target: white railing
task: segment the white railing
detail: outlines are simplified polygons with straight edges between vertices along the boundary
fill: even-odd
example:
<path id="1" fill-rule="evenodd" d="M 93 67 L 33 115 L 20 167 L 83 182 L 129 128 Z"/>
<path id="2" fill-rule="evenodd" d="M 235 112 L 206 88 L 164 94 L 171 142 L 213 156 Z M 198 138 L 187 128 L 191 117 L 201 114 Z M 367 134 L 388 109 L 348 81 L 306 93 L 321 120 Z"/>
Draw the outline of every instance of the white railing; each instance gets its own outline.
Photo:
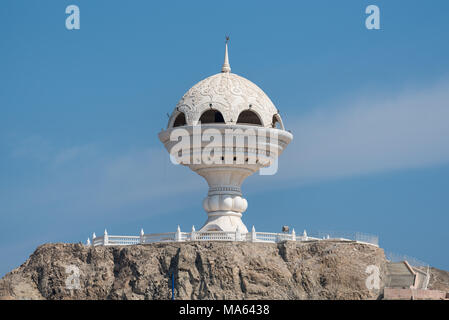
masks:
<path id="1" fill-rule="evenodd" d="M 240 237 L 238 232 L 234 232 L 214 231 L 210 231 L 208 232 L 195 232 L 187 233 L 186 240 L 191 241 L 241 241 L 241 237 Z"/>
<path id="2" fill-rule="evenodd" d="M 148 234 L 144 234 L 142 238 L 141 243 L 146 243 L 165 242 L 170 242 L 175 241 L 175 237 L 176 233 L 175 232 L 172 232 L 168 233 Z"/>
<path id="3" fill-rule="evenodd" d="M 140 237 L 138 236 L 108 236 L 108 244 L 111 245 L 128 245 L 139 244 L 140 242 Z"/>
<path id="4" fill-rule="evenodd" d="M 105 244 L 104 239 L 104 237 L 102 236 L 98 237 L 93 237 L 92 244 L 94 246 L 103 245 Z M 90 244 L 89 238 L 88 240 L 88 244 Z"/>
<path id="5" fill-rule="evenodd" d="M 318 241 L 327 241 L 350 242 L 364 243 L 378 247 L 378 236 L 370 235 L 359 233 L 346 233 L 344 234 L 332 232 L 328 232 L 323 236 L 322 232 L 312 235 L 308 235 L 306 231 L 301 235 L 296 235 L 294 228 L 291 233 L 280 233 L 256 232 L 254 226 L 250 232 L 242 232 L 208 231 L 204 232 L 196 231 L 193 227 L 191 232 L 182 232 L 178 226 L 177 231 L 173 232 L 152 234 L 145 234 L 142 229 L 139 236 L 117 236 L 109 235 L 105 229 L 104 235 L 97 237 L 94 232 L 92 239 L 92 244 L 88 238 L 87 245 L 97 246 L 102 245 L 129 245 L 168 242 L 197 241 L 236 241 L 255 242 L 276 243 L 284 241 L 295 241 L 299 242 Z"/>
<path id="6" fill-rule="evenodd" d="M 379 245 L 379 240 L 377 235 L 368 234 L 359 232 L 353 232 L 333 231 L 319 231 L 313 234 L 316 238 L 323 239 L 335 239 L 335 240 L 339 239 L 343 241 L 348 241 L 352 240 L 360 243 L 364 243 L 373 244 L 377 246 Z"/>

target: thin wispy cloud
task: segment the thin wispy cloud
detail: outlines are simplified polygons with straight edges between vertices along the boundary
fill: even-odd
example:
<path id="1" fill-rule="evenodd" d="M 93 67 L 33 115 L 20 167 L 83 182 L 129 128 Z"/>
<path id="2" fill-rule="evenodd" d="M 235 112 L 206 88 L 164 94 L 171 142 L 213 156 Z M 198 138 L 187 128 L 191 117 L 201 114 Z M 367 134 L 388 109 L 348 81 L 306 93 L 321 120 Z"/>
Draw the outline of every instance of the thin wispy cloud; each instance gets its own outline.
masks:
<path id="1" fill-rule="evenodd" d="M 341 106 L 330 108 L 325 108 L 290 122 L 294 139 L 281 159 L 280 170 L 276 180 L 290 180 L 300 184 L 320 180 L 390 171 L 439 165 L 449 162 L 449 82 L 445 82 L 432 88 L 420 91 L 408 91 L 389 98 L 370 99 L 370 97 L 357 98 Z"/>
<path id="2" fill-rule="evenodd" d="M 79 215 L 89 215 L 95 211 L 99 215 L 131 205 L 142 202 L 159 208 L 162 200 L 165 208 L 176 208 L 180 203 L 167 200 L 175 194 L 188 194 L 202 188 L 207 190 L 206 183 L 191 183 L 196 177 L 188 170 L 179 166 L 173 166 L 170 162 L 167 152 L 162 147 L 156 148 L 131 149 L 120 152 L 109 151 L 96 144 L 91 144 L 59 148 L 39 136 L 25 139 L 9 152 L 9 156 L 29 165 L 38 163 L 39 170 L 36 174 L 40 179 L 28 179 L 32 182 L 26 186 L 19 186 L 21 190 L 13 189 L 3 190 L 10 195 L 6 196 L 2 206 L 5 211 L 22 212 L 32 208 L 49 206 L 48 215 L 55 211 L 58 215 L 62 207 L 65 212 L 75 212 Z"/>

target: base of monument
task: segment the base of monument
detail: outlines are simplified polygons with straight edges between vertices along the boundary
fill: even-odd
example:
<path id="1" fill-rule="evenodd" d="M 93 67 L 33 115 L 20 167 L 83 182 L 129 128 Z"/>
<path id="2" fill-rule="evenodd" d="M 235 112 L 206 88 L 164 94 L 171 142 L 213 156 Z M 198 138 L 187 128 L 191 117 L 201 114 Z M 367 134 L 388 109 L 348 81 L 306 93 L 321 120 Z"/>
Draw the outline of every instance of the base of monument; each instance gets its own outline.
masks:
<path id="1" fill-rule="evenodd" d="M 208 215 L 208 219 L 204 225 L 203 225 L 199 231 L 203 232 L 208 231 L 223 231 L 236 232 L 238 228 L 238 230 L 243 233 L 247 233 L 248 231 L 247 227 L 244 224 L 241 219 L 241 213 L 240 216 L 232 214 L 221 213 L 221 214 L 216 213 L 212 213 Z"/>

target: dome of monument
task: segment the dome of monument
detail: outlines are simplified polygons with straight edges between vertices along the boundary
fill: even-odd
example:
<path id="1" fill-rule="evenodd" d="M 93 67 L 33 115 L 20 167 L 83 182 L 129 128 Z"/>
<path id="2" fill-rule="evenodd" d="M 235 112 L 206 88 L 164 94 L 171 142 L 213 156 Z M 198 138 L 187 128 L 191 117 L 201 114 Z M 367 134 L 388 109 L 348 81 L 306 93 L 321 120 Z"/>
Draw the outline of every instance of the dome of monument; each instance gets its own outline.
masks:
<path id="1" fill-rule="evenodd" d="M 213 75 L 195 84 L 192 88 L 188 90 L 177 104 L 171 116 L 168 124 L 168 128 L 186 125 L 194 125 L 200 122 L 204 124 L 216 123 L 253 125 L 270 128 L 277 128 L 284 129 L 281 118 L 277 109 L 267 95 L 254 83 L 238 75 L 231 72 L 228 57 L 228 49 L 226 43 L 225 58 L 221 73 Z"/>

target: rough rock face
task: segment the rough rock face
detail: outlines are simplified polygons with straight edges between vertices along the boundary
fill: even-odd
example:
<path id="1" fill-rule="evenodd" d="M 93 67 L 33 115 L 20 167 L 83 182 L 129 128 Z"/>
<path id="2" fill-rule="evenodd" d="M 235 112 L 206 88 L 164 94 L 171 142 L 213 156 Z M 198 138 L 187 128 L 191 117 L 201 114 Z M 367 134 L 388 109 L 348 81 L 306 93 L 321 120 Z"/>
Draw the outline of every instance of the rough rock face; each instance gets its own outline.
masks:
<path id="1" fill-rule="evenodd" d="M 6 275 L 0 282 L 0 297 L 15 299 L 171 299 L 171 275 L 175 277 L 175 299 L 378 299 L 384 285 L 386 262 L 383 250 L 369 245 L 321 240 L 313 243 L 286 242 L 275 244 L 266 243 L 222 242 L 157 243 L 148 245 L 89 247 L 79 244 L 45 244 L 39 247 L 24 264 Z M 370 264 L 380 269 L 380 289 L 368 289 L 366 283 L 370 274 L 365 272 Z"/>

